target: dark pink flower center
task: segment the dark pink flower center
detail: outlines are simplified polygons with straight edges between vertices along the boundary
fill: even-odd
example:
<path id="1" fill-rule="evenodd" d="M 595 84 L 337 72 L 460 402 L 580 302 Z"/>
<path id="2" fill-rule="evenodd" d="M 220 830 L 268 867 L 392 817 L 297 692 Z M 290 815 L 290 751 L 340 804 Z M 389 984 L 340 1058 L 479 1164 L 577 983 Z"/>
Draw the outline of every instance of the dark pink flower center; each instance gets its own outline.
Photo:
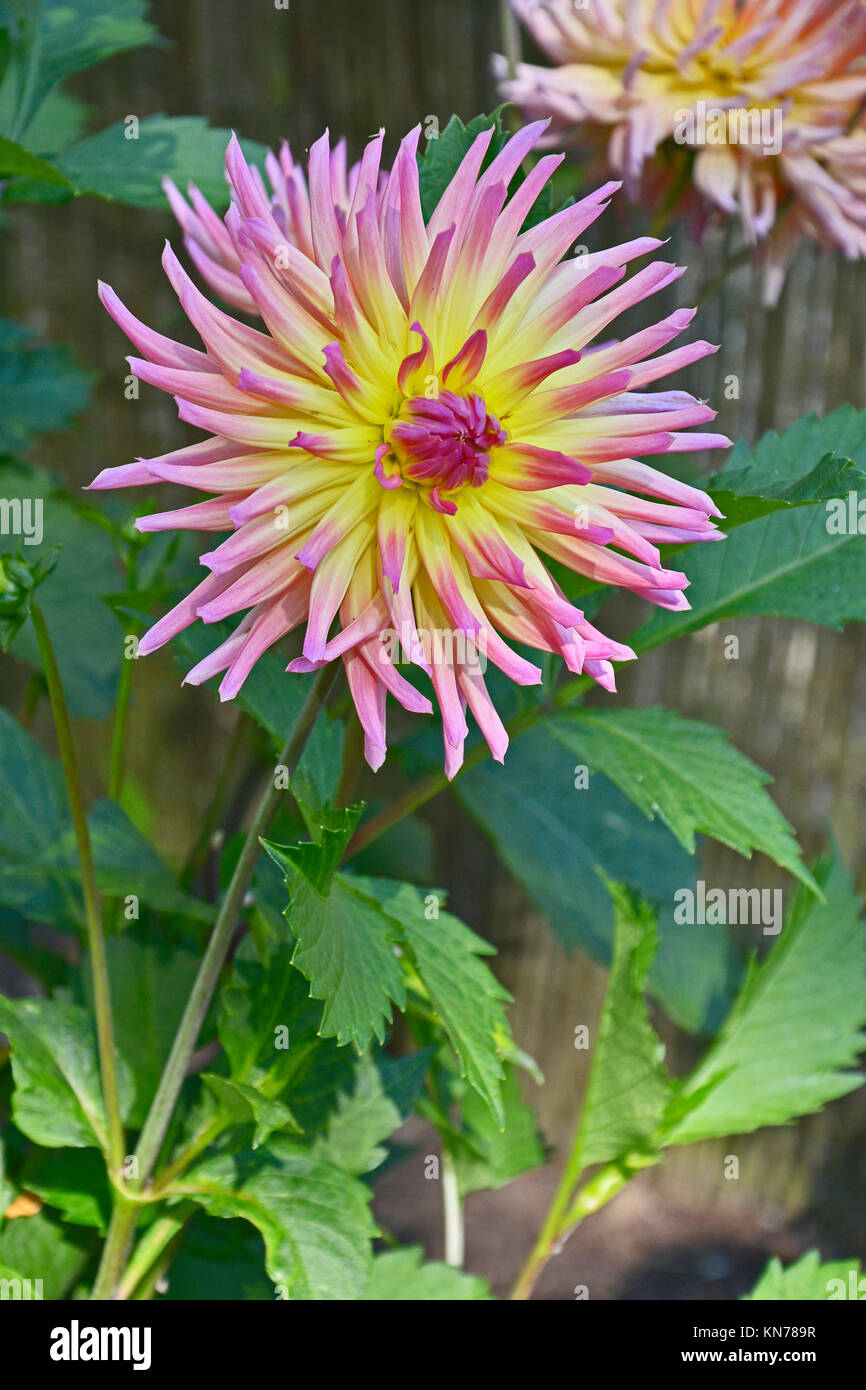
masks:
<path id="1" fill-rule="evenodd" d="M 475 488 L 481 486 L 488 478 L 490 449 L 507 443 L 507 435 L 496 417 L 488 413 L 484 400 L 477 394 L 462 396 L 446 390 L 438 398 L 412 397 L 405 401 L 390 431 L 390 442 L 405 478 L 445 491 L 456 489 L 468 483 Z"/>

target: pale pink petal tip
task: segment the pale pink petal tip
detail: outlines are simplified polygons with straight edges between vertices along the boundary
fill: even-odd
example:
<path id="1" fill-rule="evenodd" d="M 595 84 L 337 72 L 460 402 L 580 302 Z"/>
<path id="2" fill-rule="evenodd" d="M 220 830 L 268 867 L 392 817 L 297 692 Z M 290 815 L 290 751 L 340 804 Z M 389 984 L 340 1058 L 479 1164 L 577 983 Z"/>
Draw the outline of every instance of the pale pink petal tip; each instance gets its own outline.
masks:
<path id="1" fill-rule="evenodd" d="M 384 762 L 386 758 L 387 750 L 386 746 L 373 742 L 369 736 L 365 737 L 364 750 L 365 759 L 373 772 L 377 772 Z"/>

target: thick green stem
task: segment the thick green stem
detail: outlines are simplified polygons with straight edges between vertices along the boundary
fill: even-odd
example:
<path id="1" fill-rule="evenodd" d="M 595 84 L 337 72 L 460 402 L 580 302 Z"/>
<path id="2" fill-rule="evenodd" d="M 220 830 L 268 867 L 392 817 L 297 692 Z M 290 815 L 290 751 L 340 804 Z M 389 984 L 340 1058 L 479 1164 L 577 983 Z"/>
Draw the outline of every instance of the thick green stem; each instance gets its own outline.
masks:
<path id="1" fill-rule="evenodd" d="M 139 1140 L 137 1151 L 139 1180 L 144 1184 L 149 1179 L 158 1156 L 206 1014 L 224 964 L 261 849 L 260 842 L 276 811 L 281 793 L 272 776 L 258 807 L 233 873 L 179 1027 L 156 1094 Z M 293 730 L 279 758 L 279 765 L 286 767 L 290 776 L 295 770 L 317 717 L 323 706 L 334 677 L 334 664 L 322 668 L 312 686 Z"/>
<path id="2" fill-rule="evenodd" d="M 119 1300 L 127 1300 L 136 1297 L 140 1284 L 150 1278 L 155 1270 L 161 1269 L 166 1254 L 185 1229 L 195 1210 L 194 1203 L 184 1203 L 175 1208 L 168 1214 L 154 1221 L 138 1244 L 124 1272 L 118 1288 L 117 1296 Z"/>
<path id="3" fill-rule="evenodd" d="M 512 1300 L 528 1300 L 549 1259 L 557 1253 L 584 1218 L 593 1214 L 614 1198 L 641 1169 L 656 1160 L 640 1158 L 633 1164 L 623 1161 L 612 1162 L 599 1169 L 578 1192 L 582 1166 L 582 1143 L 578 1132 L 565 1170 L 537 1240 L 511 1294 Z"/>
<path id="4" fill-rule="evenodd" d="M 119 1104 L 115 1049 L 108 971 L 92 848 L 82 794 L 75 747 L 67 708 L 51 640 L 42 612 L 36 603 L 31 603 L 31 615 L 41 656 L 64 774 L 80 865 L 84 911 L 91 967 L 102 1087 L 107 1123 L 107 1157 L 113 1180 L 119 1178 L 125 1151 L 123 1128 Z"/>
<path id="5" fill-rule="evenodd" d="M 563 1236 L 565 1219 L 573 1200 L 582 1169 L 582 1151 L 583 1147 L 578 1129 L 561 1179 L 546 1217 L 527 1262 L 512 1292 L 512 1299 L 519 1300 L 528 1299 L 541 1272 Z"/>
<path id="6" fill-rule="evenodd" d="M 116 1191 L 112 1214 L 98 1272 L 90 1296 L 92 1301 L 105 1301 L 113 1298 L 124 1270 L 129 1244 L 132 1238 L 138 1214 L 138 1204 Z"/>

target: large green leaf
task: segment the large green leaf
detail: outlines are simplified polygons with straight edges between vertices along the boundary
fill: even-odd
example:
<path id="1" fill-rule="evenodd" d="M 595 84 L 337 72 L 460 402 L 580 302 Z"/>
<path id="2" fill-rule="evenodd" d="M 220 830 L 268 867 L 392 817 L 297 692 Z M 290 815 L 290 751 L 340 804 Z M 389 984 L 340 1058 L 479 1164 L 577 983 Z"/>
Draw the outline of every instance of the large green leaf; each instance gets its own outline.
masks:
<path id="1" fill-rule="evenodd" d="M 382 1143 L 399 1127 L 402 1118 L 399 1110 L 386 1093 L 379 1070 L 370 1056 L 366 1053 L 356 1065 L 352 1093 L 342 1093 L 328 1123 L 327 1131 L 316 1140 L 314 1151 L 317 1157 L 349 1173 L 359 1177 L 379 1167 L 388 1154 Z"/>
<path id="2" fill-rule="evenodd" d="M 136 896 L 141 903 L 158 911 L 204 921 L 210 920 L 214 914 L 212 906 L 178 889 L 173 877 L 149 843 L 131 822 L 119 804 L 106 799 L 93 804 L 88 818 L 99 889 L 109 897 L 124 900 L 130 895 Z"/>
<path id="3" fill-rule="evenodd" d="M 628 1155 L 644 1153 L 651 1157 L 655 1149 L 654 1138 L 672 1095 L 663 1060 L 664 1049 L 649 1020 L 644 993 L 657 942 L 654 915 L 644 902 L 618 885 L 608 884 L 615 905 L 616 929 L 613 959 L 581 1114 L 579 1145 L 583 1167 Z"/>
<path id="4" fill-rule="evenodd" d="M 76 847 L 60 767 L 8 713 L 0 709 L 0 902 L 28 919 L 60 927 L 75 928 L 83 925 L 83 909 Z M 209 906 L 177 890 L 168 870 L 116 803 L 104 801 L 93 807 L 89 819 L 99 889 L 122 900 L 131 895 L 154 908 L 206 920 L 213 914 Z"/>
<path id="5" fill-rule="evenodd" d="M 309 981 L 312 995 L 324 1001 L 321 1031 L 325 1037 L 335 1037 L 339 1043 L 353 1042 L 362 1051 L 374 1036 L 383 1041 L 385 1024 L 390 1020 L 392 1003 L 402 1007 L 405 1001 L 405 986 L 394 948 L 399 934 L 392 919 L 349 876 L 333 872 L 353 831 L 358 816 L 344 815 L 341 828 L 322 830 L 321 843 L 281 847 L 265 842 L 265 848 L 284 873 L 291 900 L 286 915 L 297 944 L 291 961 Z"/>
<path id="6" fill-rule="evenodd" d="M 29 1156 L 21 1175 L 22 1186 L 59 1211 L 63 1219 L 74 1225 L 93 1227 L 105 1235 L 112 1208 L 112 1195 L 107 1176 L 104 1158 L 94 1148 L 82 1149 L 41 1149 Z"/>
<path id="7" fill-rule="evenodd" d="M 352 1052 L 319 1035 L 321 1005 L 309 996 L 309 984 L 291 962 L 292 949 L 283 915 L 285 891 L 276 867 L 266 860 L 260 867 L 255 889 L 257 907 L 264 918 L 264 929 L 246 937 L 234 955 L 231 971 L 219 997 L 218 1028 L 233 1082 L 255 1087 L 263 1097 L 282 1099 L 305 1132 L 320 1132 L 336 1104 L 339 1092 L 351 1084 Z"/>
<path id="8" fill-rule="evenodd" d="M 203 1289 L 207 1292 L 207 1301 L 274 1301 L 274 1289 L 264 1269 L 264 1249 L 261 1236 L 253 1226 L 242 1220 L 218 1220 L 199 1213 L 193 1219 L 186 1231 L 180 1249 L 172 1262 L 168 1277 L 167 1299 L 178 1301 L 201 1301 Z"/>
<path id="9" fill-rule="evenodd" d="M 463 1129 L 452 1141 L 460 1191 L 464 1196 L 477 1191 L 499 1188 L 524 1173 L 539 1167 L 545 1162 L 545 1149 L 540 1137 L 536 1118 L 531 1108 L 522 1098 L 517 1071 L 510 1063 L 506 1068 L 501 1090 L 504 1120 L 501 1126 L 488 1105 L 472 1090 L 467 1090 L 460 1103 Z"/>
<path id="10" fill-rule="evenodd" d="M 72 192 L 72 186 L 66 176 L 47 161 L 32 153 L 21 145 L 0 135 L 0 175 L 4 178 L 22 176 L 45 183 L 55 184 Z"/>
<path id="11" fill-rule="evenodd" d="M 18 1127 L 36 1143 L 49 1147 L 106 1147 L 107 1126 L 100 1082 L 94 1027 L 90 1014 L 65 998 L 12 1000 L 0 997 L 0 1030 L 8 1035 L 12 1049 L 12 1067 L 14 1080 L 13 1117 Z M 121 1060 L 118 1077 L 123 1111 L 128 1113 L 131 1097 L 129 1078 Z"/>
<path id="12" fill-rule="evenodd" d="M 192 180 L 216 207 L 225 207 L 230 199 L 224 171 L 224 159 L 231 132 L 211 126 L 200 116 L 174 117 L 156 114 L 142 118 L 137 128 L 120 121 L 64 150 L 55 160 L 57 168 L 79 193 L 92 194 L 146 208 L 166 206 L 161 181 L 168 176 L 181 186 Z M 244 139 L 243 148 L 248 159 L 261 164 L 266 154 L 265 146 Z"/>
<path id="13" fill-rule="evenodd" d="M 0 322 L 0 453 L 15 455 L 23 453 L 37 435 L 63 429 L 88 406 L 90 374 L 77 365 L 67 349 L 39 341 L 31 328 L 3 318 Z M 39 493 L 33 491 L 34 475 L 21 475 L 21 482 L 30 486 L 30 490 L 7 492 L 5 474 L 3 497 L 23 496 L 36 497 Z M 50 543 L 55 544 L 63 538 L 57 534 L 49 534 Z M 0 159 L 4 153 L 0 143 Z"/>
<path id="14" fill-rule="evenodd" d="M 368 1209 L 369 1191 L 357 1180 L 332 1165 L 323 1162 L 294 1142 L 274 1135 L 266 1148 L 207 1158 L 173 1186 L 173 1192 L 190 1196 L 214 1216 L 245 1219 L 255 1225 L 265 1239 L 267 1271 L 273 1283 L 285 1290 L 289 1298 L 307 1300 L 354 1300 L 366 1285 L 371 1265 L 371 1241 L 375 1228 Z"/>
<path id="15" fill-rule="evenodd" d="M 805 620 L 840 629 L 846 621 L 866 619 L 866 539 L 860 534 L 829 534 L 827 504 L 819 503 L 763 516 L 731 531 L 723 543 L 691 549 L 687 565 L 690 582 L 687 594 L 692 609 L 682 612 L 658 611 L 628 639 L 637 651 L 644 651 L 724 619 L 749 615 L 766 615 Z"/>
<path id="16" fill-rule="evenodd" d="M 727 458 L 724 468 L 709 481 L 712 491 L 727 490 L 740 495 L 792 501 L 802 496 L 804 479 L 810 478 L 818 489 L 818 500 L 838 494 L 826 491 L 826 485 L 832 474 L 815 472 L 830 458 L 866 466 L 866 411 L 844 406 L 821 419 L 812 414 L 805 416 L 781 433 L 767 432 L 753 449 L 745 441 L 739 441 Z M 856 489 L 861 483 L 853 479 L 849 485 Z"/>
<path id="17" fill-rule="evenodd" d="M 18 1278 L 42 1281 L 42 1297 L 46 1300 L 60 1300 L 67 1296 L 83 1273 L 88 1261 L 93 1258 L 95 1244 L 92 1232 L 72 1229 L 42 1211 L 30 1217 L 8 1221 L 0 1234 L 0 1278 Z"/>
<path id="18" fill-rule="evenodd" d="M 41 5 L 32 9 L 33 22 L 28 28 L 26 48 L 20 55 L 21 66 L 26 68 L 31 61 L 30 51 L 35 46 L 37 57 L 34 67 L 34 80 L 29 90 L 28 112 L 32 114 L 53 87 L 75 73 L 80 72 L 114 55 L 154 41 L 159 35 L 148 21 L 146 0 L 113 0 L 108 6 L 104 0 L 41 0 Z M 0 8 L 0 26 L 11 27 L 14 35 L 17 27 L 12 22 L 13 6 L 6 1 Z"/>
<path id="19" fill-rule="evenodd" d="M 731 745 L 725 732 L 658 707 L 642 709 L 578 709 L 550 719 L 548 728 L 588 769 L 606 774 L 650 819 L 659 816 L 689 853 L 694 853 L 696 832 L 706 833 L 749 858 L 756 848 L 807 884 L 814 882 L 803 864 L 791 829 L 763 787 L 771 778 Z"/>
<path id="20" fill-rule="evenodd" d="M 866 1282 L 860 1288 L 861 1268 L 859 1261 L 853 1259 L 822 1263 L 819 1252 L 813 1250 L 805 1254 L 796 1262 L 784 1268 L 777 1257 L 770 1261 L 754 1289 L 744 1297 L 744 1301 L 820 1301 L 850 1298 L 861 1300 L 866 1296 Z"/>
<path id="21" fill-rule="evenodd" d="M 420 891 L 408 884 L 379 879 L 361 879 L 364 888 L 381 906 L 388 919 L 398 927 L 401 940 L 411 953 L 420 982 L 457 1055 L 463 1075 L 490 1108 L 501 1126 L 505 1117 L 501 1091 L 504 1068 L 503 1060 L 511 1041 L 503 1005 L 511 998 L 482 959 L 494 950 L 453 915 L 438 909 L 433 916 L 427 909 L 432 906 Z"/>
<path id="22" fill-rule="evenodd" d="M 544 728 L 536 728 L 513 742 L 503 767 L 486 762 L 454 783 L 459 798 L 488 835 L 511 872 L 524 887 L 566 947 L 582 946 L 603 963 L 609 963 L 613 936 L 613 914 L 610 899 L 596 871 L 637 888 L 652 902 L 672 905 L 675 890 L 694 881 L 695 867 L 691 858 L 662 824 L 651 824 L 607 778 L 594 775 L 586 789 L 575 787 L 575 760 Z M 670 905 L 661 917 L 662 944 L 651 978 L 651 989 L 682 1026 L 696 1030 L 722 1015 L 734 967 L 730 944 L 722 932 L 684 933 L 675 926 Z"/>
<path id="23" fill-rule="evenodd" d="M 864 1077 L 855 1069 L 858 1056 L 866 1047 L 866 1036 L 860 1031 L 866 1022 L 866 932 L 849 878 L 838 858 L 815 871 L 826 901 L 822 902 L 800 889 L 775 946 L 761 965 L 753 962 L 729 1016 L 716 1041 L 680 1090 L 682 1098 L 697 1100 L 665 1136 L 665 1143 L 679 1143 L 748 1132 L 764 1126 L 785 1124 L 796 1117 L 820 1110 L 826 1103 L 861 1086 Z"/>
<path id="24" fill-rule="evenodd" d="M 842 498 L 866 485 L 866 475 L 851 459 L 843 459 L 829 452 L 805 477 L 789 486 L 782 482 L 768 485 L 769 496 L 745 495 L 727 490 L 713 489 L 711 496 L 723 514 L 722 527 L 726 532 L 755 518 L 772 513 L 831 499 Z"/>
<path id="25" fill-rule="evenodd" d="M 368 1284 L 360 1298 L 365 1301 L 468 1301 L 491 1300 L 493 1296 L 484 1280 L 440 1262 L 423 1262 L 423 1251 L 418 1247 L 408 1247 L 378 1255 L 373 1262 Z"/>
<path id="26" fill-rule="evenodd" d="M 127 1067 L 134 1090 L 134 1098 L 127 1119 L 136 1128 L 143 1123 L 157 1087 L 200 963 L 197 952 L 164 938 L 159 926 L 144 932 L 139 928 L 134 937 L 129 931 L 109 938 L 106 943 L 116 1047 Z"/>

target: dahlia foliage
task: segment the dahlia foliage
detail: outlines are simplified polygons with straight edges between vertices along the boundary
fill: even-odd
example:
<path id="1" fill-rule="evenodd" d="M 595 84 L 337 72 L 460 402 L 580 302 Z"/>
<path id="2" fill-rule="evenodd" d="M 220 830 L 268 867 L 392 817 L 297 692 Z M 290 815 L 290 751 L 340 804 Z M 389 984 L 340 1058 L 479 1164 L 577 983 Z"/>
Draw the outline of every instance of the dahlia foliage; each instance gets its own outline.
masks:
<path id="1" fill-rule="evenodd" d="M 260 656 L 289 632 L 304 626 L 302 653 L 287 668 L 302 673 L 342 659 L 374 769 L 385 759 L 387 694 L 411 711 L 431 712 L 431 702 L 399 668 L 425 671 L 441 712 L 448 775 L 461 765 L 469 708 L 496 758 L 503 759 L 508 739 L 483 677 L 488 660 L 518 685 L 540 683 L 542 670 L 507 641 L 561 655 L 569 669 L 614 689 L 613 663 L 633 657 L 631 650 L 599 632 L 554 581 L 542 555 L 594 580 L 630 590 L 667 609 L 686 609 L 686 575 L 662 564 L 657 545 L 718 538 L 709 496 L 634 458 L 728 445 L 724 436 L 695 430 L 715 418 L 709 406 L 681 391 L 648 392 L 651 383 L 715 350 L 703 340 L 662 352 L 690 323 L 694 313 L 683 309 L 619 342 L 606 333 L 619 314 L 678 279 L 678 267 L 655 261 L 626 279 L 628 263 L 659 249 L 651 237 L 568 259 L 568 253 L 619 186 L 611 183 L 525 231 L 523 225 L 561 157 L 542 157 L 509 200 L 508 187 L 548 125 L 539 121 L 519 132 L 483 167 L 494 131 L 478 134 L 425 226 L 419 193 L 418 128 L 404 138 L 390 174 L 381 169 L 383 135 L 369 142 L 359 166 L 347 173 L 344 147 L 330 148 L 327 133 L 311 148 L 307 181 L 287 150 L 269 161 L 272 195 L 233 140 L 226 155 L 233 202 L 223 222 L 193 188 L 188 202 L 169 189 L 195 267 L 223 300 L 263 321 L 255 328 L 209 303 L 167 247 L 164 270 L 205 350 L 186 347 L 148 329 L 104 286 L 102 301 L 142 355 L 129 360 L 139 378 L 175 395 L 181 419 L 208 435 L 201 443 L 100 473 L 94 488 L 175 482 L 209 495 L 190 506 L 138 519 L 144 532 L 180 528 L 230 534 L 200 557 L 208 576 L 141 639 L 140 652 L 153 652 L 199 618 L 208 624 L 243 613 L 235 632 L 187 674 L 193 684 L 222 672 L 221 697 L 233 698 Z"/>
<path id="2" fill-rule="evenodd" d="M 740 216 L 747 236 L 753 243 L 770 234 L 768 294 L 776 298 L 792 251 L 804 233 L 854 259 L 866 255 L 866 8 L 861 0 L 590 0 L 512 0 L 515 11 L 555 68 L 522 63 L 511 77 L 498 59 L 503 93 L 530 116 L 551 116 L 559 133 L 573 134 L 586 125 L 612 127 L 606 158 L 636 192 L 645 164 L 665 142 L 674 141 L 696 152 L 691 177 L 694 190 L 709 207 Z"/>

